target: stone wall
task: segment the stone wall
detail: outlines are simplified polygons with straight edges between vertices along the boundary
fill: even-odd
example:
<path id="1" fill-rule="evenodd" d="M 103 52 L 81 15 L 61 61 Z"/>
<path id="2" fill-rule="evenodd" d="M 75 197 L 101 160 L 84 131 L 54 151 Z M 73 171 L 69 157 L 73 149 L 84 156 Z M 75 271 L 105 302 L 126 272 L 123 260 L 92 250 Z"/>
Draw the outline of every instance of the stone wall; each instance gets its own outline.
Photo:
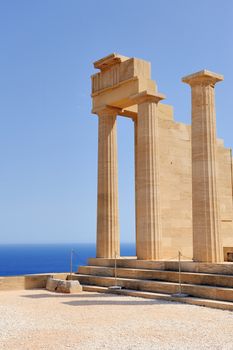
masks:
<path id="1" fill-rule="evenodd" d="M 68 273 L 52 273 L 48 274 L 34 274 L 30 275 L 10 276 L 0 276 L 0 291 L 13 290 L 35 289 L 40 288 L 44 288 L 46 287 L 47 279 L 52 276 L 55 278 L 58 278 L 66 280 L 68 275 Z"/>
<path id="2" fill-rule="evenodd" d="M 164 104 L 159 104 L 159 139 L 160 165 L 161 203 L 162 227 L 162 255 L 163 259 L 168 259 L 176 255 L 179 249 L 185 256 L 192 258 L 192 200 L 191 193 L 192 189 L 191 180 L 191 126 L 174 121 L 172 107 Z M 218 164 L 217 168 L 220 208 L 221 230 L 221 235 L 223 247 L 233 247 L 233 226 L 232 219 L 233 215 L 232 178 L 232 163 L 231 150 L 224 147 L 223 141 L 218 139 Z"/>

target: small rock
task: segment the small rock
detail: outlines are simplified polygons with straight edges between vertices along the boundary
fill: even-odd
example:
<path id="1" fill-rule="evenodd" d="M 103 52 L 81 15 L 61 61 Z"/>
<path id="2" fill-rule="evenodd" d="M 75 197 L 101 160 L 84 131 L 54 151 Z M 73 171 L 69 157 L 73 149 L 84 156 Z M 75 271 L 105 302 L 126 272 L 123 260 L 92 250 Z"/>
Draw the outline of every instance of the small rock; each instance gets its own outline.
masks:
<path id="1" fill-rule="evenodd" d="M 69 281 L 57 279 L 51 277 L 47 279 L 46 289 L 53 292 L 66 293 L 77 293 L 82 292 L 82 287 L 79 282 L 80 281 L 74 280 L 76 281 Z"/>

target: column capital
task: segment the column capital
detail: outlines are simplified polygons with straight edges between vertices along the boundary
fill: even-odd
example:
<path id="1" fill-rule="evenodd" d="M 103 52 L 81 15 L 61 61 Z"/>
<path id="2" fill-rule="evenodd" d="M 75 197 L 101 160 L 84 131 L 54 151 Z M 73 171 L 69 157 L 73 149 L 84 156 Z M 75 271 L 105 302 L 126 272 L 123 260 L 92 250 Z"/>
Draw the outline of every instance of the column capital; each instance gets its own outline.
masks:
<path id="1" fill-rule="evenodd" d="M 94 114 L 98 114 L 96 115 L 100 116 L 110 115 L 115 116 L 122 112 L 122 109 L 120 108 L 107 105 L 103 105 L 105 106 L 101 106 L 100 108 L 92 109 L 92 113 Z"/>
<path id="2" fill-rule="evenodd" d="M 140 104 L 146 102 L 153 102 L 157 103 L 162 100 L 165 99 L 165 95 L 160 93 L 149 93 L 146 91 L 144 91 L 140 93 L 134 95 L 130 98 L 134 104 Z"/>
<path id="3" fill-rule="evenodd" d="M 214 85 L 218 82 L 223 80 L 224 79 L 223 75 L 218 74 L 207 70 L 204 70 L 200 71 L 184 77 L 182 78 L 182 82 L 189 84 L 191 87 L 195 85 L 206 85 L 206 86 L 210 85 Z"/>

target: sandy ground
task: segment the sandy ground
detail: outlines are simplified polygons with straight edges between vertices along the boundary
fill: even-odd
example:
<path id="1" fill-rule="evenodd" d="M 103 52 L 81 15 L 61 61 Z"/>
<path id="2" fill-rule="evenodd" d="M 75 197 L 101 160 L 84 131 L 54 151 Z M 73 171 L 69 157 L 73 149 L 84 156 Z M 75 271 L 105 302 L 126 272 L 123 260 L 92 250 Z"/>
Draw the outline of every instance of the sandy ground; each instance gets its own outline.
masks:
<path id="1" fill-rule="evenodd" d="M 0 292 L 0 349 L 31 349 L 78 349 L 82 350 L 91 349 L 144 349 L 233 349 L 233 312 L 205 308 L 197 306 L 168 302 L 137 298 L 85 292 L 74 295 L 54 294 L 43 290 L 20 291 Z"/>

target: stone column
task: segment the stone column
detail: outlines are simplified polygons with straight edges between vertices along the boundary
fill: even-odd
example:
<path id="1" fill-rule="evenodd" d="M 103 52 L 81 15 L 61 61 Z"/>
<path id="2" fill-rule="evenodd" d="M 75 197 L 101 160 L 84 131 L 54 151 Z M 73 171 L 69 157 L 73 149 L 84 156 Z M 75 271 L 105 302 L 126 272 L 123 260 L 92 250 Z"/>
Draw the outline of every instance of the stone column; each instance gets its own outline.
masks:
<path id="1" fill-rule="evenodd" d="M 163 96 L 158 94 L 159 95 L 140 95 L 137 101 L 138 105 L 138 115 L 136 125 L 136 158 L 135 162 L 136 166 L 136 244 L 136 253 L 138 259 L 147 260 L 153 260 L 160 259 L 161 255 L 161 226 L 160 207 L 159 184 L 159 151 L 158 128 L 158 112 L 157 103 L 164 98 Z"/>
<path id="2" fill-rule="evenodd" d="M 119 227 L 118 208 L 118 177 L 117 154 L 117 132 L 116 119 L 117 113 L 114 109 L 106 108 L 98 112 L 99 121 L 98 138 L 98 191 L 97 214 L 97 249 L 96 256 L 99 258 L 114 258 L 115 254 L 120 255 Z"/>
<path id="3" fill-rule="evenodd" d="M 216 147 L 216 125 L 215 104 L 214 87 L 217 82 L 223 80 L 223 76 L 204 70 L 203 71 L 190 75 L 181 80 L 191 86 L 192 94 L 192 204 L 193 226 L 193 261 L 214 263 L 223 261 L 223 255 L 220 234 L 219 207 L 218 194 L 216 176 L 216 164 L 217 160 Z"/>
<path id="4" fill-rule="evenodd" d="M 138 230 L 137 226 L 138 220 L 137 221 L 138 216 L 137 209 L 137 117 L 135 117 L 133 118 L 134 126 L 134 168 L 135 186 L 135 232 L 136 230 L 135 235 L 136 233 L 135 241 L 137 242 L 137 234 Z M 136 245 L 136 257 L 137 255 L 137 244 Z"/>

